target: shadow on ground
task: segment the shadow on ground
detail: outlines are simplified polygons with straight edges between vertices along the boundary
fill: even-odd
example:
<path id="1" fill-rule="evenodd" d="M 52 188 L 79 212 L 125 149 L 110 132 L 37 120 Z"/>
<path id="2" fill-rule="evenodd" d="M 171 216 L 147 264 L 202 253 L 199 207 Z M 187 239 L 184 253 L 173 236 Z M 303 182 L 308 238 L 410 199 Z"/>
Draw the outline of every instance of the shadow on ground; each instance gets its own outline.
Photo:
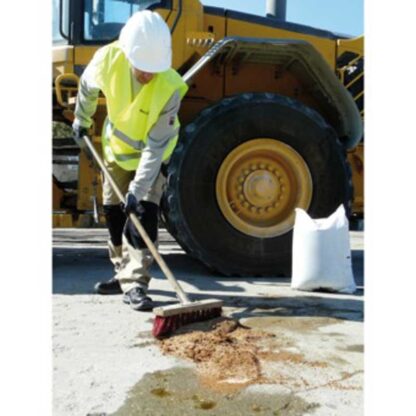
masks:
<path id="1" fill-rule="evenodd" d="M 166 261 L 180 280 L 185 281 L 202 291 L 209 291 L 209 294 L 198 293 L 197 298 L 202 299 L 215 297 L 223 301 L 226 307 L 238 308 L 238 312 L 232 312 L 232 317 L 238 319 L 249 317 L 274 316 L 300 316 L 331 317 L 355 321 L 363 321 L 363 300 L 359 297 L 351 298 L 338 295 L 334 297 L 323 295 L 308 296 L 303 292 L 299 292 L 299 296 L 291 297 L 268 297 L 267 288 L 271 283 L 287 288 L 290 284 L 290 278 L 282 277 L 249 277 L 229 278 L 213 274 L 200 263 L 183 253 L 174 253 L 163 256 Z M 107 257 L 107 249 L 78 249 L 58 248 L 53 250 L 53 293 L 70 295 L 81 294 L 92 294 L 94 285 L 98 281 L 109 279 L 112 275 L 112 266 Z M 363 274 L 363 251 L 355 249 L 352 253 L 354 273 L 357 284 L 361 289 L 356 293 L 361 296 L 364 279 Z M 176 301 L 173 290 L 154 290 L 150 289 L 150 295 L 162 295 L 171 299 L 165 302 L 161 301 L 156 302 L 156 306 L 165 306 Z M 256 297 L 248 296 L 245 289 L 240 285 L 244 282 L 260 286 L 265 286 L 264 294 L 259 288 Z M 156 280 L 164 278 L 158 267 L 154 265 L 152 274 Z M 223 294 L 229 292 L 229 295 Z"/>
<path id="2" fill-rule="evenodd" d="M 95 282 L 109 279 L 113 276 L 112 266 L 108 258 L 106 249 L 72 248 L 54 248 L 53 253 L 53 294 L 92 294 Z M 230 285 L 230 281 L 243 282 L 259 285 L 268 285 L 272 282 L 286 286 L 290 284 L 290 277 L 225 277 L 213 273 L 198 261 L 183 253 L 164 254 L 164 259 L 177 278 L 193 285 L 200 290 L 219 291 L 229 290 L 234 291 L 242 291 L 240 286 Z M 359 289 L 356 294 L 361 295 L 363 291 L 364 281 L 363 265 L 364 259 L 364 254 L 362 250 L 352 250 L 353 267 L 356 283 Z M 155 279 L 164 279 L 163 274 L 155 264 L 150 271 Z"/>

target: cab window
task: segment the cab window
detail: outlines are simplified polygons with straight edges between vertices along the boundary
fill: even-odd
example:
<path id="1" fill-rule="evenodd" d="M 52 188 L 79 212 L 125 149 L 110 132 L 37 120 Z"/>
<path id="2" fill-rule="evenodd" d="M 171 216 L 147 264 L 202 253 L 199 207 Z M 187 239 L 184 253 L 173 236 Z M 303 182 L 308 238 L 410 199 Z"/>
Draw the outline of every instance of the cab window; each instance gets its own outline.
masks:
<path id="1" fill-rule="evenodd" d="M 68 13 L 69 9 L 69 5 L 68 0 L 52 0 L 52 36 L 53 44 L 67 43 L 68 35 L 69 19 L 69 15 Z"/>
<path id="2" fill-rule="evenodd" d="M 85 0 L 84 5 L 84 39 L 88 41 L 110 41 L 117 38 L 121 29 L 132 14 L 138 11 L 159 6 L 163 7 L 165 1 L 157 0 Z"/>

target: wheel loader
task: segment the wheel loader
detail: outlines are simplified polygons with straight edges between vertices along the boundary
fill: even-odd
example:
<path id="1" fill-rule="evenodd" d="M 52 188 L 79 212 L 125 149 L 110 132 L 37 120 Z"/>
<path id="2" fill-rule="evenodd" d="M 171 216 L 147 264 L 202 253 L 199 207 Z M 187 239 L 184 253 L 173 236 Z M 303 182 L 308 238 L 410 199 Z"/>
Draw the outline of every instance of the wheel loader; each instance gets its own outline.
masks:
<path id="1" fill-rule="evenodd" d="M 78 149 L 70 136 L 79 77 L 98 48 L 117 39 L 122 26 L 135 11 L 146 9 L 156 11 L 165 19 L 172 32 L 173 66 L 190 86 L 182 103 L 179 115 L 181 123 L 180 139 L 167 168 L 167 184 L 161 204 L 161 221 L 185 251 L 211 269 L 226 275 L 254 276 L 290 274 L 294 208 L 304 208 L 314 219 L 327 216 L 343 203 L 350 216 L 363 217 L 363 37 L 355 38 L 287 21 L 276 9 L 263 17 L 231 10 L 203 5 L 199 0 L 55 0 L 53 63 L 53 226 L 58 227 L 86 227 L 104 223 L 101 208 L 101 176 Z M 96 150 L 101 151 L 101 129 L 106 116 L 105 96 L 100 96 L 91 133 Z"/>

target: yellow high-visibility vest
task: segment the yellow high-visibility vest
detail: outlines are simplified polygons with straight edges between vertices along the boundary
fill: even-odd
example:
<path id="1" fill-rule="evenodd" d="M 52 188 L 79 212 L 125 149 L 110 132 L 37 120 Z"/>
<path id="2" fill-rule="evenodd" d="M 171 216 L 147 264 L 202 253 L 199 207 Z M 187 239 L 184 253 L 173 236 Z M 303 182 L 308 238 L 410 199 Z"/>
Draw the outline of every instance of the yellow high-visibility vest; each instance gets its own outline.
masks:
<path id="1" fill-rule="evenodd" d="M 104 158 L 109 162 L 115 161 L 123 170 L 136 170 L 143 150 L 146 145 L 149 132 L 158 119 L 162 110 L 175 91 L 178 91 L 181 99 L 187 93 L 188 87 L 181 77 L 173 68 L 164 72 L 155 74 L 154 78 L 147 84 L 143 85 L 137 96 L 133 98 L 131 66 L 120 47 L 117 41 L 105 46 L 104 57 L 97 69 L 96 82 L 106 97 L 108 116 L 108 120 L 104 125 L 102 138 Z M 167 160 L 172 154 L 178 139 L 178 134 L 169 141 L 162 160 Z M 174 122 L 174 128 L 178 133 L 180 124 L 177 116 Z"/>

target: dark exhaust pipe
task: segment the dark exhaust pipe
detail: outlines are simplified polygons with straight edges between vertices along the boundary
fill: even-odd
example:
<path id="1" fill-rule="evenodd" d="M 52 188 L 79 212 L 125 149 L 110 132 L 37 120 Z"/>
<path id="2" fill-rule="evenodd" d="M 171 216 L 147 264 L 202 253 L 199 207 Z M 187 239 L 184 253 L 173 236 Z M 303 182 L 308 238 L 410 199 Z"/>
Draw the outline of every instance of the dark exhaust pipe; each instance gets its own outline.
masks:
<path id="1" fill-rule="evenodd" d="M 268 17 L 272 17 L 285 21 L 286 19 L 286 6 L 287 0 L 267 0 L 266 5 L 266 16 Z"/>

